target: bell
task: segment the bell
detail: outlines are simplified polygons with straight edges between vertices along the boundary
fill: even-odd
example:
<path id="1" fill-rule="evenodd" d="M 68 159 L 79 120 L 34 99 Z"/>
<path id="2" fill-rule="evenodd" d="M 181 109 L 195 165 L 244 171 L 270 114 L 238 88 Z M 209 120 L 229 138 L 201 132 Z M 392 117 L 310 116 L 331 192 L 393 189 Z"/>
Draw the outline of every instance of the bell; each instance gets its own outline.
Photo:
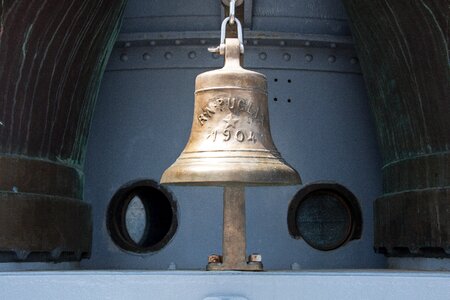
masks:
<path id="1" fill-rule="evenodd" d="M 222 69 L 206 72 L 197 76 L 195 86 L 195 102 L 193 122 L 189 141 L 178 159 L 162 174 L 161 183 L 183 185 L 212 185 L 224 187 L 223 210 L 223 241 L 222 245 L 223 255 L 211 255 L 208 260 L 207 270 L 214 271 L 232 270 L 249 271 L 263 271 L 261 255 L 253 254 L 246 258 L 245 186 L 266 185 L 281 185 L 300 184 L 300 178 L 297 172 L 282 159 L 273 142 L 270 131 L 268 114 L 267 83 L 265 76 L 259 73 L 243 69 L 240 64 L 244 49 L 242 42 L 242 28 L 238 19 L 233 17 L 235 1 L 231 0 L 230 5 L 230 17 L 225 18 L 222 25 L 220 46 L 210 50 L 225 55 L 225 63 Z M 226 27 L 228 22 L 237 24 L 238 38 L 225 39 Z"/>
<path id="2" fill-rule="evenodd" d="M 218 186 L 239 185 L 245 186 L 266 185 L 283 185 L 300 184 L 300 178 L 297 172 L 284 161 L 274 144 L 270 133 L 268 107 L 267 86 L 266 77 L 259 73 L 244 69 L 240 66 L 241 53 L 243 48 L 238 39 L 232 38 L 226 38 L 221 50 L 225 57 L 225 63 L 222 69 L 205 72 L 197 76 L 195 84 L 195 103 L 194 114 L 190 138 L 185 148 L 175 163 L 166 170 L 162 176 L 161 183 L 183 185 L 214 185 Z"/>

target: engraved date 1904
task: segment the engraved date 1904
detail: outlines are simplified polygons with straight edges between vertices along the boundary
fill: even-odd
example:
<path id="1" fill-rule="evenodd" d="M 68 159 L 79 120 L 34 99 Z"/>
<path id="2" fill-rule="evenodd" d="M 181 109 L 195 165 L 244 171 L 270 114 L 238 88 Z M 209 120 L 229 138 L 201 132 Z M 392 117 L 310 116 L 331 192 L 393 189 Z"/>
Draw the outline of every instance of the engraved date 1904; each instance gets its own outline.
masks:
<path id="1" fill-rule="evenodd" d="M 257 140 L 254 132 L 250 131 L 247 132 L 243 130 L 237 130 L 235 131 L 233 130 L 226 129 L 222 131 L 215 130 L 211 131 L 207 136 L 207 139 L 212 139 L 213 143 L 214 142 L 219 139 L 226 142 L 227 141 L 234 140 L 240 143 L 244 142 L 245 141 L 256 143 Z"/>

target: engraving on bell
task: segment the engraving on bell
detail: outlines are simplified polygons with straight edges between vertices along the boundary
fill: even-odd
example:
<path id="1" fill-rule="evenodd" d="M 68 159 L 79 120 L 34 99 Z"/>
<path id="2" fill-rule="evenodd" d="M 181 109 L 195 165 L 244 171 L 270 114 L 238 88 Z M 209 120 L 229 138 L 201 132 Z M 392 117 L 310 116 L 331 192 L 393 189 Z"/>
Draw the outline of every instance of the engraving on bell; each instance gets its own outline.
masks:
<path id="1" fill-rule="evenodd" d="M 241 68 L 239 40 L 226 38 L 226 44 L 225 63 L 223 68 L 199 74 L 196 79 L 195 88 L 195 103 L 194 114 L 190 138 L 184 150 L 174 164 L 165 171 L 161 179 L 161 183 L 188 185 L 211 185 L 224 186 L 237 184 L 242 185 L 281 185 L 300 184 L 300 177 L 296 171 L 284 161 L 274 144 L 270 132 L 267 93 L 267 82 L 265 76 L 259 73 Z"/>

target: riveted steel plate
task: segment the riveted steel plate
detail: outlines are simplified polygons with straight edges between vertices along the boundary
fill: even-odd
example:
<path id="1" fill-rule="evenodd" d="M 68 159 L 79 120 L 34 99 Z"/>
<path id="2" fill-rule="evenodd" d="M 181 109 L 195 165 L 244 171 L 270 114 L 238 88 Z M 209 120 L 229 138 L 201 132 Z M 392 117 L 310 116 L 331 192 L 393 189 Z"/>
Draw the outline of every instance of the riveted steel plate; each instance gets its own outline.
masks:
<path id="1" fill-rule="evenodd" d="M 351 41 L 350 37 L 331 37 L 315 35 L 285 34 L 275 34 L 268 32 L 250 32 L 244 41 L 245 45 L 245 54 L 244 65 L 265 69 L 308 70 L 331 72 L 360 73 L 359 62 Z M 177 68 L 221 68 L 224 60 L 217 54 L 208 53 L 207 47 L 219 43 L 219 38 L 210 33 L 195 33 L 189 34 L 163 33 L 159 35 L 153 33 L 122 34 L 115 46 L 107 70 L 155 69 L 162 68 L 166 69 Z"/>

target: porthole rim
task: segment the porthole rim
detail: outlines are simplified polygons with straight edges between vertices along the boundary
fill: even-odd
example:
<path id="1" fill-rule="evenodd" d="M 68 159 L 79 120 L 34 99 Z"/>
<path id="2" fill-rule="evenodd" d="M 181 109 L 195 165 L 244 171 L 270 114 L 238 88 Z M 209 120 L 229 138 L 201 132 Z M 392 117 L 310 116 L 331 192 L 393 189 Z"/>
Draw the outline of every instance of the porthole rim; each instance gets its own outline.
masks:
<path id="1" fill-rule="evenodd" d="M 333 181 L 316 181 L 303 186 L 294 196 L 289 204 L 287 219 L 288 231 L 292 238 L 300 240 L 301 238 L 303 240 L 314 249 L 322 251 L 328 251 L 335 250 L 342 247 L 352 240 L 360 239 L 362 234 L 363 223 L 361 207 L 357 198 L 348 188 L 343 185 Z M 351 220 L 350 221 L 351 226 L 347 238 L 340 244 L 330 247 L 316 247 L 303 238 L 297 226 L 297 211 L 300 204 L 312 194 L 320 191 L 336 195 L 340 199 L 346 204 L 346 208 L 350 211 Z"/>
<path id="2" fill-rule="evenodd" d="M 119 187 L 110 200 L 106 212 L 106 228 L 109 236 L 116 247 L 129 254 L 140 255 L 151 255 L 163 249 L 173 240 L 178 228 L 178 207 L 177 202 L 172 192 L 169 191 L 166 186 L 160 185 L 157 181 L 150 179 L 137 179 L 126 183 Z M 155 189 L 162 193 L 167 201 L 169 202 L 172 213 L 172 221 L 165 235 L 159 241 L 152 245 L 147 247 L 142 247 L 132 240 L 127 231 L 125 223 L 121 231 L 116 217 L 113 221 L 113 215 L 121 210 L 124 215 L 128 206 L 132 198 L 137 194 L 132 192 L 138 188 L 148 188 Z M 129 240 L 123 237 L 123 231 L 125 231 L 129 239 Z M 143 199 L 140 197 L 141 202 L 146 206 Z M 122 197 L 126 199 L 120 203 Z"/>

